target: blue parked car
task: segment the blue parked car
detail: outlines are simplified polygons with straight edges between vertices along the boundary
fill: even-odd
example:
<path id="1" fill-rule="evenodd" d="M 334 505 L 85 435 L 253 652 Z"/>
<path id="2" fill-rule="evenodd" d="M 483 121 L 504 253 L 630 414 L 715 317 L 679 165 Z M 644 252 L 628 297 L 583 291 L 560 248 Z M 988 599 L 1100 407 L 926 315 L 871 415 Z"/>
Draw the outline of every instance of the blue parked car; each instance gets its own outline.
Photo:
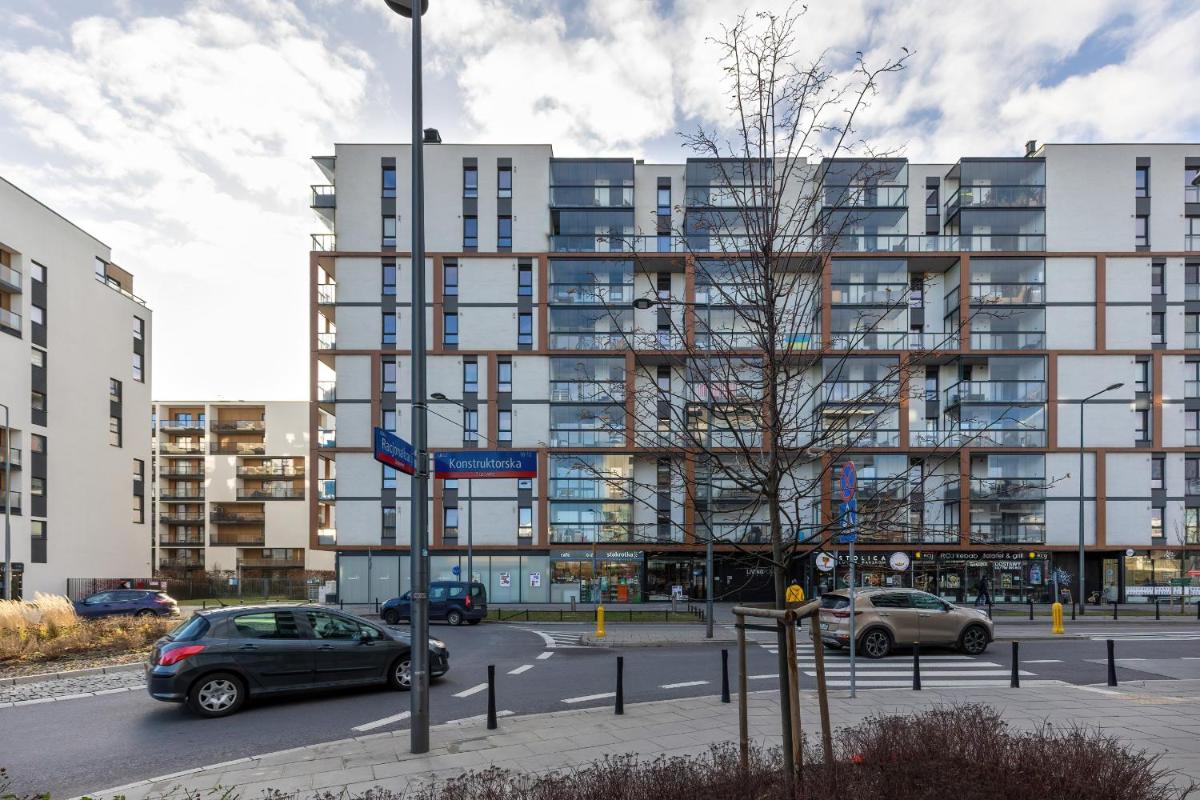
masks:
<path id="1" fill-rule="evenodd" d="M 156 590 L 136 589 L 118 589 L 96 593 L 74 603 L 75 611 L 80 617 L 93 618 L 116 615 L 147 616 L 179 616 L 178 602 L 164 592 Z"/>
<path id="2" fill-rule="evenodd" d="M 487 616 L 487 596 L 485 586 L 480 582 L 435 581 L 430 584 L 429 599 L 429 616 L 431 620 L 444 620 L 455 627 L 465 622 L 471 625 L 477 624 Z M 411 591 L 399 597 L 388 600 L 381 606 L 380 615 L 385 624 L 395 625 L 402 620 L 411 620 Z"/>

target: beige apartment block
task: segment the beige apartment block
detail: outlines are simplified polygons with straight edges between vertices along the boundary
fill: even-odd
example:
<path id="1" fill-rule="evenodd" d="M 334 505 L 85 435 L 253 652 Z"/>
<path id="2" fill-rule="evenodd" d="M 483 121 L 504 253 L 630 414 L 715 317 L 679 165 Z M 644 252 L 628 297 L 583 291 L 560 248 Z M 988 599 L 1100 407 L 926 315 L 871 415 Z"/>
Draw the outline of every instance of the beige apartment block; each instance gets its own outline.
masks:
<path id="1" fill-rule="evenodd" d="M 8 409 L 0 408 L 0 527 L 6 498 L 9 512 L 15 596 L 31 597 L 35 591 L 65 593 L 70 579 L 144 579 L 151 575 L 146 473 L 150 460 L 150 436 L 145 423 L 150 413 L 151 310 L 133 292 L 133 276 L 113 263 L 110 247 L 12 184 L 0 178 L 0 404 Z M 6 579 L 0 551 L 0 582 Z"/>

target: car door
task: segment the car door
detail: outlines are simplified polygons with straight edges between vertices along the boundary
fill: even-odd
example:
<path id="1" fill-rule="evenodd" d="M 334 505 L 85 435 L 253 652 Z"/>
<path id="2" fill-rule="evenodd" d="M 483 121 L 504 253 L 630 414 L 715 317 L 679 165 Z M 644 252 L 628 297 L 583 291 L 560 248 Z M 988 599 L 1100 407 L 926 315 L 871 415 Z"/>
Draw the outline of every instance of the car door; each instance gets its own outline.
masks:
<path id="1" fill-rule="evenodd" d="M 116 592 L 102 592 L 85 598 L 82 604 L 82 607 L 77 609 L 77 613 L 81 616 L 86 617 L 96 617 L 106 615 L 112 613 Z"/>
<path id="2" fill-rule="evenodd" d="M 957 641 L 960 624 L 950 612 L 951 606 L 936 596 L 920 591 L 911 593 L 912 601 L 917 613 L 921 642 L 931 644 L 950 644 Z"/>
<path id="3" fill-rule="evenodd" d="M 429 615 L 430 619 L 445 619 L 448 607 L 447 600 L 449 585 L 444 583 L 431 584 L 429 595 Z"/>
<path id="4" fill-rule="evenodd" d="M 292 608 L 274 610 L 259 610 L 237 615 L 227 621 L 226 630 L 234 662 L 252 682 L 252 693 L 296 690 L 309 687 L 314 683 L 313 650 L 305 629 L 299 625 Z"/>
<path id="5" fill-rule="evenodd" d="M 133 615 L 140 607 L 137 601 L 145 594 L 142 592 L 126 590 L 114 592 L 114 600 L 112 609 L 112 613 L 120 615 Z"/>
<path id="6" fill-rule="evenodd" d="M 878 615 L 891 630 L 895 644 L 902 646 L 918 642 L 918 628 L 916 612 L 911 603 L 909 594 L 902 592 L 881 592 L 871 595 L 870 600 Z"/>
<path id="7" fill-rule="evenodd" d="M 388 639 L 377 629 L 352 618 L 324 610 L 304 609 L 302 613 L 313 638 L 315 680 L 318 685 L 336 686 L 378 682 L 383 680 L 388 665 L 393 654 L 387 646 Z"/>

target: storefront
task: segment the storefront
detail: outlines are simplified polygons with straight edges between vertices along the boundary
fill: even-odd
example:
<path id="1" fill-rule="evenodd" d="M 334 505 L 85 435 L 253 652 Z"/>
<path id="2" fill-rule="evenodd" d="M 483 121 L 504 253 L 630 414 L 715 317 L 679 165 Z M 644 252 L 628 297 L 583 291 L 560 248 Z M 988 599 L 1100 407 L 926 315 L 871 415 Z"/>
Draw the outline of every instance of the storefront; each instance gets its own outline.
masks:
<path id="1" fill-rule="evenodd" d="M 487 587 L 489 603 L 550 603 L 550 559 L 546 553 L 490 553 L 485 550 L 475 552 L 472 559 L 473 578 Z M 408 591 L 411 585 L 410 560 L 407 553 L 384 552 L 380 553 L 356 551 L 339 553 L 337 561 L 338 589 L 344 603 L 370 603 L 377 599 L 382 602 Z M 434 553 L 430 557 L 430 580 L 465 581 L 468 571 L 466 553 Z"/>
<path id="2" fill-rule="evenodd" d="M 636 603 L 642 601 L 642 576 L 644 561 L 644 552 L 633 550 L 588 549 L 555 549 L 550 552 L 551 583 L 550 602 L 565 603 L 574 600 L 585 603 Z"/>
<path id="3" fill-rule="evenodd" d="M 1165 550 L 1126 550 L 1123 559 L 1123 571 L 1124 603 L 1151 603 L 1157 600 L 1178 602 L 1182 596 L 1188 602 L 1200 602 L 1200 577 L 1188 574 L 1200 572 L 1200 552 L 1181 553 Z"/>
<path id="4" fill-rule="evenodd" d="M 854 556 L 856 585 L 861 588 L 890 587 L 910 588 L 912 584 L 911 559 L 906 552 L 858 551 Z M 814 572 L 811 578 L 811 585 L 818 595 L 830 590 L 849 587 L 851 558 L 847 552 L 815 554 L 813 561 Z"/>
<path id="5" fill-rule="evenodd" d="M 918 551 L 912 554 L 912 585 L 956 603 L 976 602 L 985 579 L 992 603 L 1049 602 L 1053 593 L 1050 561 L 1047 553 L 1031 551 L 955 551 L 933 552 Z"/>
<path id="6" fill-rule="evenodd" d="M 671 600 L 674 587 L 680 587 L 684 596 L 690 599 L 703 599 L 705 595 L 705 573 L 706 563 L 704 555 L 666 553 L 647 553 L 644 597 L 648 602 Z"/>

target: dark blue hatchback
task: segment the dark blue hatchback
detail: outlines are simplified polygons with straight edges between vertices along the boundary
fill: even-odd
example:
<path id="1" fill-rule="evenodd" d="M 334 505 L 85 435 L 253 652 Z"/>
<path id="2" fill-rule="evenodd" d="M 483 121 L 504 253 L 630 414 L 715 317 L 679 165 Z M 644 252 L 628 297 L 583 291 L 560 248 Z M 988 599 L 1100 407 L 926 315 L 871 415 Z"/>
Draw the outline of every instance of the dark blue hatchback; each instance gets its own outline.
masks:
<path id="1" fill-rule="evenodd" d="M 131 589 L 118 589 L 96 593 L 74 603 L 75 611 L 80 617 L 91 618 L 118 615 L 141 616 L 177 616 L 179 612 L 177 602 L 164 592 L 155 590 Z"/>
<path id="2" fill-rule="evenodd" d="M 434 620 L 446 620 L 450 625 L 475 624 L 487 617 L 487 596 L 485 586 L 479 582 L 435 581 L 430 584 L 429 599 L 429 619 Z M 390 626 L 411 618 L 411 591 L 401 596 L 386 601 L 380 609 L 380 617 Z"/>

